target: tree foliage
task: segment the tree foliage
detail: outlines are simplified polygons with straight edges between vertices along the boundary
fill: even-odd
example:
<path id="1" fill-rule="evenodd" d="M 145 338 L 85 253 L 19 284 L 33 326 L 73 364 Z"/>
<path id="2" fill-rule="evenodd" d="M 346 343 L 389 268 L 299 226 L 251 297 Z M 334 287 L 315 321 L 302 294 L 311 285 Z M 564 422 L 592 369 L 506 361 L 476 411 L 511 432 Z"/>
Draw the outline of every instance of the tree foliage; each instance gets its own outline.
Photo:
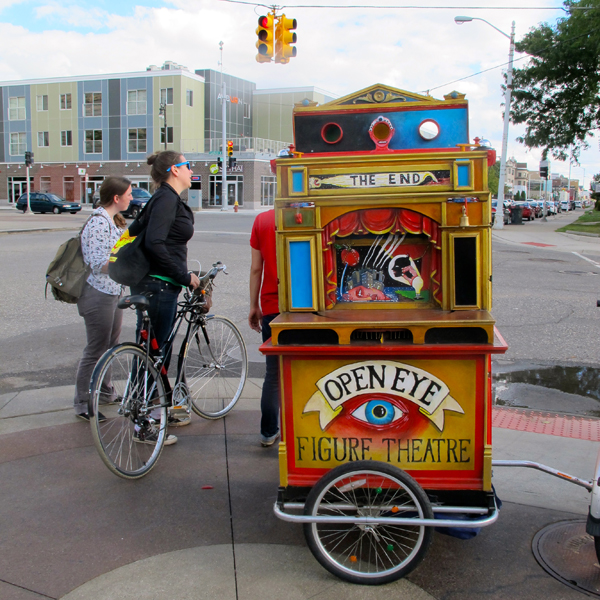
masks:
<path id="1" fill-rule="evenodd" d="M 594 130 L 600 127 L 600 0 L 566 0 L 563 5 L 570 16 L 558 20 L 554 26 L 544 23 L 530 31 L 516 46 L 517 51 L 528 53 L 531 58 L 526 66 L 513 70 L 511 119 L 514 124 L 526 124 L 526 134 L 518 140 L 530 148 L 542 148 L 545 155 L 550 154 L 559 160 L 565 160 L 570 156 L 577 160 L 582 149 L 589 148 L 588 140 Z M 584 6 L 593 8 L 587 10 L 577 9 Z"/>

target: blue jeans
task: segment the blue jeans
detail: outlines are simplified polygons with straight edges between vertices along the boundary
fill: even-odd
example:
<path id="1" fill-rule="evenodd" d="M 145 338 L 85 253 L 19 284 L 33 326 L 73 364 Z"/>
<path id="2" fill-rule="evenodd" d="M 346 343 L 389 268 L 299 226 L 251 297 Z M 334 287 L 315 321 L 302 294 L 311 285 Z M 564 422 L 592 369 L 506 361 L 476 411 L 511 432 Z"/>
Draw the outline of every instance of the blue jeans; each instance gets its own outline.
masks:
<path id="1" fill-rule="evenodd" d="M 279 360 L 277 356 L 266 356 L 266 371 L 262 389 L 261 402 L 261 435 L 268 437 L 275 435 L 279 430 L 279 413 L 280 401 L 279 378 Z M 271 337 L 271 330 L 270 323 L 279 315 L 275 314 L 264 315 L 262 319 L 262 337 L 264 343 Z"/>
<path id="2" fill-rule="evenodd" d="M 131 288 L 131 294 L 152 294 L 149 298 L 150 306 L 149 304 L 148 311 L 154 334 L 161 349 L 168 338 L 176 318 L 178 297 L 182 288 L 159 279 L 149 277 L 145 277 L 139 285 Z M 142 315 L 141 311 L 137 311 L 137 318 L 136 339 L 139 339 L 139 335 L 142 325 Z M 171 356 L 170 353 L 165 359 L 164 367 L 168 369 Z"/>

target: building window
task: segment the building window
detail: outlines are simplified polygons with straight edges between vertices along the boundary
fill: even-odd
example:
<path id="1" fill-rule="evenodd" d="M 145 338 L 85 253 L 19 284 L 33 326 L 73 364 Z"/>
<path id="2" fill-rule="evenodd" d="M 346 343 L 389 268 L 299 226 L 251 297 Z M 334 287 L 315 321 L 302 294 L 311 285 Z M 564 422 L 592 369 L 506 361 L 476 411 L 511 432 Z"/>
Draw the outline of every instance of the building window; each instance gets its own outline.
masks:
<path id="1" fill-rule="evenodd" d="M 129 129 L 128 134 L 128 151 L 131 153 L 146 152 L 146 128 L 135 128 L 133 129 Z"/>
<path id="2" fill-rule="evenodd" d="M 38 95 L 36 98 L 37 107 L 37 111 L 48 111 L 48 95 Z"/>
<path id="3" fill-rule="evenodd" d="M 146 114 L 147 110 L 146 106 L 147 96 L 147 92 L 144 88 L 144 90 L 129 90 L 127 98 L 127 114 L 132 115 L 140 114 L 138 115 Z"/>
<path id="4" fill-rule="evenodd" d="M 244 103 L 243 107 L 244 109 L 244 113 L 243 117 L 247 119 L 251 118 L 250 117 L 250 104 L 248 103 Z"/>
<path id="5" fill-rule="evenodd" d="M 274 176 L 261 176 L 261 206 L 273 206 L 277 188 L 277 178 Z"/>
<path id="6" fill-rule="evenodd" d="M 10 156 L 24 156 L 27 149 L 27 145 L 26 132 L 20 133 L 10 133 Z"/>
<path id="7" fill-rule="evenodd" d="M 72 146 L 72 131 L 70 130 L 64 130 L 66 131 L 61 131 L 61 146 L 65 147 L 68 146 Z"/>
<path id="8" fill-rule="evenodd" d="M 60 94 L 60 109 L 63 110 L 71 110 L 71 93 Z"/>
<path id="9" fill-rule="evenodd" d="M 85 130 L 85 153 L 102 153 L 102 130 Z"/>
<path id="10" fill-rule="evenodd" d="M 173 103 L 173 88 L 161 88 L 160 91 L 160 102 L 161 104 L 172 105 Z"/>
<path id="11" fill-rule="evenodd" d="M 47 193 L 51 192 L 51 177 L 47 176 L 41 176 L 40 179 L 40 192 Z"/>
<path id="12" fill-rule="evenodd" d="M 9 97 L 9 120 L 26 120 L 26 106 L 25 97 Z"/>
<path id="13" fill-rule="evenodd" d="M 102 94 L 98 92 L 93 93 L 85 93 L 84 110 L 84 116 L 102 116 Z"/>
<path id="14" fill-rule="evenodd" d="M 43 132 L 38 132 L 38 147 L 48 147 L 49 145 L 49 132 L 45 131 L 41 131 Z"/>
<path id="15" fill-rule="evenodd" d="M 173 127 L 167 127 L 167 144 L 172 144 L 173 142 Z M 161 144 L 165 144 L 165 129 L 163 126 L 161 129 Z"/>
<path id="16" fill-rule="evenodd" d="M 193 90 L 186 90 L 186 105 L 190 107 L 194 106 L 193 105 Z"/>

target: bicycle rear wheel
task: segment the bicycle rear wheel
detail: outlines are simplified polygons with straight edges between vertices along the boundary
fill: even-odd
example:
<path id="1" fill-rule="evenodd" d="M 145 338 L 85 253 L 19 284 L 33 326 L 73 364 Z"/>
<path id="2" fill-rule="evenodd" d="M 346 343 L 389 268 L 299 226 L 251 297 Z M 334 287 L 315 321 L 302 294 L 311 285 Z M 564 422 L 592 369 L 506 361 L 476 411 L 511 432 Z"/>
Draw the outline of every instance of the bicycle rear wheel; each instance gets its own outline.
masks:
<path id="1" fill-rule="evenodd" d="M 237 327 L 229 320 L 223 317 L 207 317 L 204 321 L 206 336 L 200 323 L 194 326 L 180 356 L 180 371 L 189 390 L 194 412 L 203 418 L 216 419 L 225 416 L 235 405 L 242 394 L 247 374 L 247 356 L 244 341 Z"/>
<path id="2" fill-rule="evenodd" d="M 167 433 L 167 397 L 161 377 L 142 347 L 131 343 L 123 343 L 109 350 L 101 357 L 94 370 L 91 381 L 89 407 L 90 420 L 94 442 L 102 460 L 113 473 L 127 479 L 138 479 L 150 471 L 160 456 Z M 106 419 L 101 421 L 101 412 Z"/>

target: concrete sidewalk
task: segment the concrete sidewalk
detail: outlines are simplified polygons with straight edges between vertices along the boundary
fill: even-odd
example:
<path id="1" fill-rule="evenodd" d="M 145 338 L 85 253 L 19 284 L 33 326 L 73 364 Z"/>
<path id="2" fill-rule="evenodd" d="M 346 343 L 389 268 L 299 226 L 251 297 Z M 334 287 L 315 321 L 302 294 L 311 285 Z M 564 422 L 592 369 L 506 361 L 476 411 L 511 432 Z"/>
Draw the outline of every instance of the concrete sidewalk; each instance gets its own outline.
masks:
<path id="1" fill-rule="evenodd" d="M 494 485 L 505 504 L 498 522 L 467 543 L 437 534 L 424 562 L 407 578 L 382 587 L 367 588 L 343 583 L 324 570 L 307 550 L 300 526 L 276 520 L 272 512 L 278 484 L 278 447 L 262 448 L 258 444 L 260 379 L 248 380 L 240 405 L 223 421 L 208 421 L 194 417 L 192 425 L 172 431 L 180 437 L 177 445 L 166 448 L 153 472 L 139 481 L 127 482 L 109 473 L 93 446 L 89 425 L 75 419 L 71 410 L 72 386 L 26 391 L 0 396 L 0 509 L 1 535 L 0 597 L 6 600 L 45 598 L 120 600 L 139 597 L 176 600 L 206 598 L 257 600 L 324 598 L 333 600 L 400 598 L 411 600 L 434 598 L 478 598 L 576 598 L 580 596 L 543 572 L 531 554 L 531 537 L 546 524 L 564 519 L 586 518 L 590 494 L 580 488 L 535 471 L 495 468 Z M 598 442 L 494 427 L 494 459 L 533 459 L 586 479 L 592 477 Z M 513 589 L 510 596 L 495 593 L 499 585 Z"/>

